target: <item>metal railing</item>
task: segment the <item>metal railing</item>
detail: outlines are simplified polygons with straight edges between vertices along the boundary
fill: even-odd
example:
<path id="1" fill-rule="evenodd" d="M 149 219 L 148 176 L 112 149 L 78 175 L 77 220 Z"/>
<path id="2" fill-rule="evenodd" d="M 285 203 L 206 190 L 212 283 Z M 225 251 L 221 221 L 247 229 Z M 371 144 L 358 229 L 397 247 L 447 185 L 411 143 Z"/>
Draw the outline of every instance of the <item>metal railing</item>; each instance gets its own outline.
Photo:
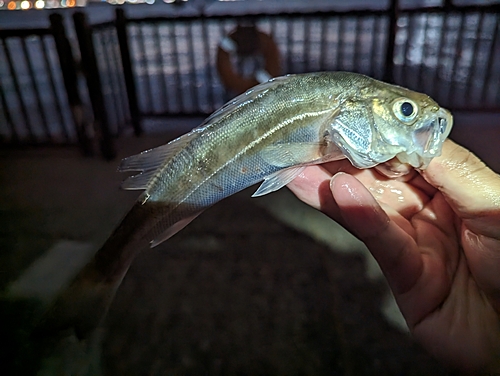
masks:
<path id="1" fill-rule="evenodd" d="M 4 144 L 27 145 L 52 144 L 73 144 L 78 142 L 85 154 L 90 154 L 88 131 L 85 124 L 83 105 L 78 88 L 78 82 L 75 63 L 70 45 L 66 35 L 61 16 L 53 13 L 50 17 L 50 27 L 24 30 L 0 30 L 0 68 L 0 142 Z"/>
<path id="2" fill-rule="evenodd" d="M 347 13 L 329 13 L 239 16 L 184 17 L 175 19 L 163 18 L 126 19 L 129 38 L 131 66 L 137 89 L 138 106 L 141 116 L 161 116 L 206 115 L 223 105 L 229 98 L 221 82 L 215 65 L 217 48 L 222 38 L 235 28 L 240 20 L 252 19 L 260 30 L 272 35 L 281 53 L 283 64 L 283 74 L 325 70 L 347 70 L 361 72 L 383 80 L 387 45 L 387 33 L 390 17 L 386 11 L 359 11 Z"/>
<path id="3" fill-rule="evenodd" d="M 91 29 L 89 26 L 83 13 L 75 13 L 73 16 L 80 52 L 82 70 L 85 77 L 86 85 L 91 104 L 94 121 L 94 128 L 98 134 L 99 144 L 102 155 L 107 159 L 112 159 L 116 154 L 113 139 L 113 134 L 110 127 L 109 119 L 115 112 L 108 108 L 105 102 L 104 95 L 107 87 L 103 87 L 101 78 L 103 74 L 100 72 L 96 56 L 96 49 L 94 45 L 94 31 L 97 32 L 107 26 Z M 115 102 L 119 96 L 114 95 Z"/>
<path id="4" fill-rule="evenodd" d="M 240 21 L 251 19 L 259 29 L 272 36 L 281 53 L 283 74 L 325 70 L 347 70 L 361 73 L 428 93 L 442 105 L 455 110 L 500 111 L 500 5 L 456 7 L 446 0 L 443 7 L 399 10 L 397 0 L 392 0 L 388 9 L 340 12 L 269 14 L 246 16 L 191 16 L 132 19 L 126 17 L 122 8 L 117 8 L 115 21 L 94 25 L 89 24 L 84 13 L 75 13 L 73 17 L 86 87 L 82 92 L 91 104 L 94 125 L 90 131 L 83 118 L 83 108 L 73 56 L 59 15 L 51 15 L 51 28 L 31 30 L 0 30 L 0 61 L 7 62 L 0 65 L 0 140 L 4 143 L 72 143 L 78 141 L 84 151 L 89 152 L 92 135 L 99 140 L 101 151 L 107 159 L 115 156 L 113 140 L 131 125 L 136 135 L 142 133 L 141 120 L 150 117 L 207 115 L 225 103 L 229 98 L 220 80 L 216 67 L 216 56 L 219 43 Z M 32 59 L 32 49 L 38 49 L 39 60 Z"/>
<path id="5" fill-rule="evenodd" d="M 500 111 L 500 35 L 500 9 L 499 5 L 484 7 L 454 7 L 404 11 L 399 14 L 393 61 L 393 78 L 398 84 L 428 93 L 441 104 L 452 109 L 465 110 Z"/>
<path id="6" fill-rule="evenodd" d="M 346 70 L 362 73 L 425 92 L 437 99 L 441 105 L 457 110 L 500 111 L 500 42 L 499 37 L 500 5 L 455 7 L 448 1 L 444 7 L 407 10 L 398 10 L 397 1 L 393 0 L 388 10 L 241 16 L 213 16 L 164 18 L 126 19 L 121 9 L 117 10 L 118 17 L 126 27 L 131 54 L 122 57 L 123 61 L 130 59 L 130 75 L 134 77 L 138 110 L 141 117 L 163 116 L 198 115 L 208 114 L 223 104 L 228 98 L 218 76 L 215 65 L 217 45 L 242 19 L 254 21 L 259 29 L 273 36 L 283 58 L 283 73 L 299 73 L 321 70 Z"/>

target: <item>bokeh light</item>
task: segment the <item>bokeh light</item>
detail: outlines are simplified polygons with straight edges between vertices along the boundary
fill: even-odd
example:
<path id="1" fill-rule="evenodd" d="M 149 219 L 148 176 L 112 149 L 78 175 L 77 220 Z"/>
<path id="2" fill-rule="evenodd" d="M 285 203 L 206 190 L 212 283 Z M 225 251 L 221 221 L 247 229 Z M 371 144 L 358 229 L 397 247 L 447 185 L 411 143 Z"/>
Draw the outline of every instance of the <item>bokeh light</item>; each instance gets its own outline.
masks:
<path id="1" fill-rule="evenodd" d="M 26 10 L 31 8 L 31 3 L 27 0 L 23 0 L 20 4 L 21 9 Z"/>

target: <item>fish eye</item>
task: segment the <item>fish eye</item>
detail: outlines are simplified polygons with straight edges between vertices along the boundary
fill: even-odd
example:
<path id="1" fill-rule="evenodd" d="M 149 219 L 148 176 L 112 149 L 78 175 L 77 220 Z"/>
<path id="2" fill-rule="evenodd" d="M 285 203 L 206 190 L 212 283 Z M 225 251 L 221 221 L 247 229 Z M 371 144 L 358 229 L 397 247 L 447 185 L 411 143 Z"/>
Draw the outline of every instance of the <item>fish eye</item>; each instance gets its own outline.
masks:
<path id="1" fill-rule="evenodd" d="M 418 114 L 418 108 L 417 104 L 413 101 L 407 98 L 399 98 L 394 102 L 393 107 L 393 111 L 395 116 L 401 121 L 405 123 L 412 123 L 416 118 Z"/>
<path id="2" fill-rule="evenodd" d="M 403 102 L 401 105 L 401 111 L 403 115 L 408 117 L 412 115 L 414 110 L 413 105 L 409 102 Z"/>

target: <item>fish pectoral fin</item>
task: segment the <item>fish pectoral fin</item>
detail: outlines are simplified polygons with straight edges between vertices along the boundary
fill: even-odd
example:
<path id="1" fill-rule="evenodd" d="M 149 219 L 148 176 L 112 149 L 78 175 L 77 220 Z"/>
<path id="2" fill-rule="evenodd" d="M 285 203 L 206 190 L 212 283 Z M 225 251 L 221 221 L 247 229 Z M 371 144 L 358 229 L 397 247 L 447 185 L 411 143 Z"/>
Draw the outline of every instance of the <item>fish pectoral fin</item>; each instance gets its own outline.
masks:
<path id="1" fill-rule="evenodd" d="M 300 164 L 307 163 L 320 159 L 323 146 L 320 142 L 302 142 L 300 143 L 284 143 L 267 146 L 261 152 L 261 156 L 265 161 L 271 165 L 284 168 Z"/>
<path id="2" fill-rule="evenodd" d="M 318 142 L 303 142 L 299 143 L 287 143 L 271 145 L 264 148 L 261 152 L 261 156 L 269 165 L 284 168 L 264 178 L 264 181 L 252 196 L 253 197 L 261 196 L 272 192 L 278 190 L 289 183 L 305 169 L 306 165 L 321 163 L 345 158 L 343 151 L 331 142 L 322 143 Z"/>
<path id="3" fill-rule="evenodd" d="M 151 241 L 150 246 L 152 248 L 157 246 L 171 237 L 180 231 L 196 218 L 203 211 L 201 211 L 191 216 L 186 218 L 185 218 L 177 222 L 171 226 L 165 231 Z"/>
<path id="4" fill-rule="evenodd" d="M 252 196 L 253 197 L 257 197 L 262 196 L 280 189 L 281 188 L 292 181 L 296 177 L 304 170 L 306 166 L 294 166 L 276 172 L 264 178 L 263 182 Z"/>

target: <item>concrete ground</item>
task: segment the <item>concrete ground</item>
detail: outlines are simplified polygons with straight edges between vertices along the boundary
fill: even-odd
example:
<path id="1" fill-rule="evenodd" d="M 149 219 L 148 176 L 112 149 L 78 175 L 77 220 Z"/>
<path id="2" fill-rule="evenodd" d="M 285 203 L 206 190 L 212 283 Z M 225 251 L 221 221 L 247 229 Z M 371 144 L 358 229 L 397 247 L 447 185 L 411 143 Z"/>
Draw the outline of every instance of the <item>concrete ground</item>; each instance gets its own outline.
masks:
<path id="1" fill-rule="evenodd" d="M 54 254 L 66 249 L 67 264 L 52 265 L 50 276 L 68 273 L 75 253 L 98 248 L 135 200 L 138 193 L 119 191 L 122 175 L 116 173 L 117 161 L 121 158 L 164 143 L 194 124 L 187 123 L 166 133 L 139 138 L 124 138 L 118 141 L 119 158 L 112 162 L 83 158 L 72 148 L 5 151 L 0 152 L 0 288 L 14 293 L 1 299 L 2 339 L 8 342 L 10 350 L 1 354 L 0 364 L 6 365 L 8 374 L 55 374 L 55 370 L 66 370 L 66 374 L 138 375 L 182 374 L 236 374 L 442 375 L 448 373 L 408 337 L 377 267 L 362 245 L 325 217 L 300 203 L 286 189 L 259 199 L 250 199 L 251 189 L 225 200 L 203 214 L 183 231 L 161 246 L 140 255 L 128 273 L 111 308 L 100 337 L 99 345 L 93 357 L 94 368 L 88 371 L 77 354 L 63 356 L 65 364 L 59 359 L 40 360 L 39 350 L 29 337 L 29 332 L 41 308 L 39 301 L 20 297 L 20 290 L 27 291 L 21 281 L 31 263 L 40 261 L 50 248 Z M 476 152 L 492 167 L 500 172 L 500 122 L 497 115 L 460 114 L 457 119 L 452 137 Z M 36 287 L 33 297 L 50 300 L 51 288 Z M 56 277 L 42 276 L 42 280 L 63 283 Z"/>

